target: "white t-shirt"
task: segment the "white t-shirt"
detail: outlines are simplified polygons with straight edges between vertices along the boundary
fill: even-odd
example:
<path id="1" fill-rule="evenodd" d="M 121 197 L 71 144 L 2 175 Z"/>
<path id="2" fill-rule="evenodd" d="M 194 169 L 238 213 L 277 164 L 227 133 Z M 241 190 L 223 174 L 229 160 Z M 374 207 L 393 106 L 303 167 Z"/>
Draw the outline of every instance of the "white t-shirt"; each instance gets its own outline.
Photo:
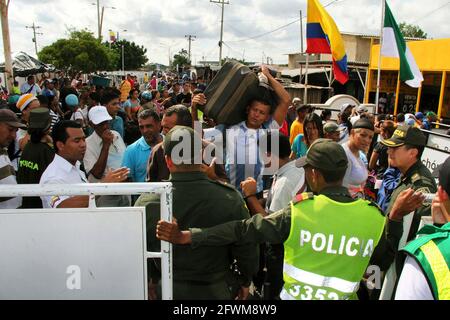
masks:
<path id="1" fill-rule="evenodd" d="M 395 297 L 395 300 L 434 300 L 434 298 L 426 278 L 421 269 L 421 268 L 414 258 L 407 256 L 402 273 L 399 280 Z"/>
<path id="2" fill-rule="evenodd" d="M 349 148 L 347 143 L 342 145 L 347 155 L 348 161 L 348 167 L 344 179 L 343 185 L 347 188 L 356 187 L 360 186 L 366 182 L 368 177 L 368 170 L 366 166 L 360 157 L 355 157 Z"/>
<path id="3" fill-rule="evenodd" d="M 108 156 L 106 167 L 104 173 L 110 169 L 114 170 L 120 168 L 122 163 L 123 158 L 126 148 L 126 146 L 122 138 L 118 132 L 111 130 L 114 136 L 113 142 L 110 146 Z M 87 149 L 83 161 L 86 172 L 89 173 L 97 162 L 100 156 L 101 151 L 103 143 L 102 139 L 98 136 L 95 130 L 86 140 Z M 100 180 L 96 179 L 92 174 L 88 178 L 89 182 L 97 182 Z"/>
<path id="4" fill-rule="evenodd" d="M 16 185 L 17 183 L 14 169 L 7 153 L 6 149 L 2 149 L 4 150 L 0 150 L 0 184 L 5 185 Z M 3 201 L 0 201 L 0 209 L 16 209 L 22 205 L 22 197 L 17 197 Z"/>
<path id="5" fill-rule="evenodd" d="M 272 187 L 269 191 L 270 205 L 266 210 L 269 214 L 286 208 L 300 190 L 305 184 L 305 172 L 303 168 L 297 168 L 295 165 L 295 161 L 292 161 L 279 169 L 274 177 L 274 179 Z"/>
<path id="6" fill-rule="evenodd" d="M 40 184 L 61 184 L 65 185 L 70 184 L 75 184 L 86 183 L 87 181 L 86 177 L 83 171 L 80 170 L 80 162 L 78 162 L 74 165 L 73 165 L 65 159 L 60 156 L 56 154 L 53 160 L 47 168 L 42 175 L 40 180 Z M 43 204 L 43 208 L 56 208 L 65 200 L 72 196 L 58 195 L 52 196 L 40 196 Z"/>

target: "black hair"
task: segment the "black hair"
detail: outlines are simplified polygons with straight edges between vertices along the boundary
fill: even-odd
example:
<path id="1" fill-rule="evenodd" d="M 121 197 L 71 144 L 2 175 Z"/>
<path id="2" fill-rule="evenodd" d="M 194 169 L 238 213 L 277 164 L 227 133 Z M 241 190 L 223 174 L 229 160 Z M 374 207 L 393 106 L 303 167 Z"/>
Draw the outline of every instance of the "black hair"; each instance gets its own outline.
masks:
<path id="1" fill-rule="evenodd" d="M 98 103 L 99 101 L 100 103 L 100 97 L 98 93 L 96 92 L 92 92 L 89 94 L 89 98 L 94 101 Z"/>
<path id="2" fill-rule="evenodd" d="M 322 175 L 324 179 L 327 184 L 334 184 L 340 182 L 344 179 L 346 172 L 346 170 L 343 170 L 339 171 L 334 169 L 326 170 L 317 168 L 313 168 L 318 171 L 322 174 Z"/>
<path id="3" fill-rule="evenodd" d="M 307 125 L 308 123 L 312 123 L 315 124 L 319 134 L 319 138 L 323 138 L 324 137 L 322 120 L 321 119 L 318 115 L 314 113 L 311 113 L 307 115 L 303 123 L 304 132 L 305 134 L 304 135 L 306 142 L 307 146 L 310 146 L 312 142 L 311 143 L 308 139 L 308 136 L 306 132 Z"/>
<path id="4" fill-rule="evenodd" d="M 34 75 L 31 75 L 27 77 L 27 81 L 32 80 L 30 79 L 34 79 Z"/>
<path id="5" fill-rule="evenodd" d="M 13 86 L 18 86 L 19 82 L 16 80 L 14 80 L 13 84 L 15 85 Z"/>
<path id="6" fill-rule="evenodd" d="M 174 114 L 178 115 L 177 116 L 177 125 L 182 126 L 192 127 L 192 116 L 189 110 L 186 106 L 182 105 L 174 105 L 167 109 L 165 113 L 166 116 L 171 116 Z"/>
<path id="7" fill-rule="evenodd" d="M 153 118 L 155 120 L 153 121 L 159 122 L 161 121 L 160 116 L 152 109 L 146 109 L 138 113 L 138 119 L 142 119 L 144 120 L 149 118 Z"/>
<path id="8" fill-rule="evenodd" d="M 402 113 L 401 113 L 397 115 L 397 122 L 401 122 L 401 123 L 405 121 L 405 115 Z"/>
<path id="9" fill-rule="evenodd" d="M 327 121 L 327 118 L 332 116 L 332 112 L 329 110 L 323 110 L 321 114 L 321 117 L 322 121 Z"/>
<path id="10" fill-rule="evenodd" d="M 290 157 L 291 153 L 291 146 L 288 138 L 282 134 L 278 132 L 274 133 L 271 132 L 267 134 L 267 150 L 265 150 L 269 153 L 273 153 L 281 159 L 285 159 Z M 278 150 L 272 150 L 272 141 L 273 139 L 277 140 L 278 144 Z"/>
<path id="11" fill-rule="evenodd" d="M 131 99 L 132 96 L 135 91 L 137 91 L 139 94 L 139 90 L 135 88 L 132 88 L 129 93 L 129 98 Z"/>
<path id="12" fill-rule="evenodd" d="M 152 100 L 155 99 L 156 99 L 156 97 L 159 91 L 157 90 L 151 90 Z"/>
<path id="13" fill-rule="evenodd" d="M 109 91 L 105 91 L 104 94 L 100 97 L 100 101 L 92 99 L 95 100 L 93 101 L 99 102 L 104 106 L 105 106 L 115 99 L 119 99 L 121 97 L 117 93 L 111 90 L 107 90 Z M 98 99 L 98 94 L 97 97 Z"/>
<path id="14" fill-rule="evenodd" d="M 58 152 L 57 143 L 59 141 L 65 144 L 69 136 L 66 129 L 69 128 L 82 128 L 81 124 L 75 121 L 67 120 L 63 120 L 58 122 L 54 125 L 54 126 L 52 130 L 52 136 L 54 147 L 56 152 Z"/>
<path id="15" fill-rule="evenodd" d="M 42 95 L 38 95 L 37 98 L 40 103 L 41 107 L 42 106 L 44 105 L 49 106 L 49 100 L 47 96 Z"/>
<path id="16" fill-rule="evenodd" d="M 34 129 L 28 129 L 28 134 L 30 135 L 30 139 L 31 143 L 35 144 L 40 143 L 42 139 L 45 135 L 48 130 L 40 129 L 32 128 Z"/>
<path id="17" fill-rule="evenodd" d="M 406 150 L 417 149 L 418 153 L 417 158 L 417 160 L 421 160 L 422 157 L 425 149 L 425 146 L 419 146 L 409 145 L 405 145 Z"/>

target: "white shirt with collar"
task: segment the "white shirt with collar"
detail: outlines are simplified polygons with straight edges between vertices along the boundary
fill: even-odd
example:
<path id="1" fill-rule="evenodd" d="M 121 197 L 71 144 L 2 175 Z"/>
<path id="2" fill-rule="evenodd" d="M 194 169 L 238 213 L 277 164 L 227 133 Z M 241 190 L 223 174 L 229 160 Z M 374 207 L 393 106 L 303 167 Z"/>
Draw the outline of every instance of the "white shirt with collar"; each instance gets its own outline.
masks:
<path id="1" fill-rule="evenodd" d="M 122 138 L 118 132 L 111 130 L 114 136 L 113 142 L 110 146 L 109 150 L 108 157 L 104 173 L 110 169 L 114 170 L 120 168 L 122 164 L 123 159 L 126 148 L 126 146 Z M 101 137 L 95 132 L 90 136 L 86 139 L 86 144 L 87 148 L 85 156 L 83 160 L 85 170 L 88 174 L 92 169 L 99 159 L 103 143 Z M 100 180 L 96 178 L 92 174 L 87 178 L 91 182 L 97 182 Z"/>
<path id="2" fill-rule="evenodd" d="M 303 168 L 297 168 L 295 165 L 295 160 L 286 164 L 278 170 L 274 177 L 273 184 L 269 192 L 269 197 L 271 200 L 266 209 L 267 212 L 270 213 L 276 212 L 280 210 L 285 209 L 294 198 L 305 185 L 305 172 Z"/>
<path id="3" fill-rule="evenodd" d="M 65 184 L 63 185 L 71 184 L 75 184 L 88 183 L 84 172 L 80 170 L 81 163 L 77 161 L 76 165 L 73 165 L 65 159 L 57 154 L 56 154 L 54 159 L 47 168 L 42 175 L 40 180 L 40 184 Z M 56 208 L 65 200 L 72 196 L 58 195 L 52 196 L 40 196 L 43 204 L 43 208 Z"/>

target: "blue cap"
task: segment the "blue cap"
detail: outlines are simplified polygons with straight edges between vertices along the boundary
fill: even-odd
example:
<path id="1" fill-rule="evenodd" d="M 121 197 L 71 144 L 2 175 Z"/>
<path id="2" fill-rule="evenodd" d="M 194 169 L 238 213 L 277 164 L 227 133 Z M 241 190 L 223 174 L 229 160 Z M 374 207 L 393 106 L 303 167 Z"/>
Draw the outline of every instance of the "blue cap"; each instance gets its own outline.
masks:
<path id="1" fill-rule="evenodd" d="M 147 90 L 147 91 L 142 92 L 141 97 L 145 99 L 146 100 L 150 101 L 152 100 L 152 96 L 151 92 Z"/>
<path id="2" fill-rule="evenodd" d="M 65 101 L 68 106 L 77 106 L 79 103 L 78 97 L 74 94 L 70 94 L 66 96 Z"/>
<path id="3" fill-rule="evenodd" d="M 416 119 L 421 120 L 424 118 L 424 114 L 421 112 L 417 112 L 415 115 Z"/>
<path id="4" fill-rule="evenodd" d="M 21 97 L 18 95 L 13 95 L 9 96 L 9 97 L 7 102 L 11 104 L 14 104 L 15 105 L 19 99 Z"/>
<path id="5" fill-rule="evenodd" d="M 410 126 L 414 126 L 416 122 L 415 121 L 413 118 L 408 118 L 410 119 L 406 120 L 406 124 Z"/>

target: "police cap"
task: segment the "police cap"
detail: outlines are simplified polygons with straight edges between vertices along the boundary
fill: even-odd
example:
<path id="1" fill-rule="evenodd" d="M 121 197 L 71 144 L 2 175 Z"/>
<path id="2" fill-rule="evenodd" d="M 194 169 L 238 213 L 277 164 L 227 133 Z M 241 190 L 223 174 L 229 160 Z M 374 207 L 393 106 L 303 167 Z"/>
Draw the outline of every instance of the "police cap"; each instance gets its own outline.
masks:
<path id="1" fill-rule="evenodd" d="M 381 143 L 388 147 L 394 148 L 403 146 L 404 145 L 418 146 L 419 147 L 426 146 L 426 136 L 422 133 L 420 129 L 410 126 L 399 126 L 391 138 L 387 140 L 382 141 Z"/>

